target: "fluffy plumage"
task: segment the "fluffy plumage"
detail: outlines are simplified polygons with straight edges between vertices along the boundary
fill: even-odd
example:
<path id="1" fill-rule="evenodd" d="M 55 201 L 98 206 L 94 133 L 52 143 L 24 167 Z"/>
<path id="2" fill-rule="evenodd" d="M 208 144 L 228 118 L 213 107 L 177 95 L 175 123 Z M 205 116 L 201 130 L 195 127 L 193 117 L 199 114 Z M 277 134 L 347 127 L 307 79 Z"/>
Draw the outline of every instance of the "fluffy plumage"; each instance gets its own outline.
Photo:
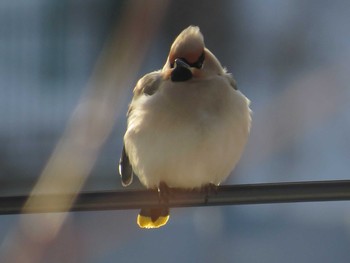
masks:
<path id="1" fill-rule="evenodd" d="M 128 124 L 124 139 L 125 150 L 123 154 L 122 160 L 127 158 L 129 165 L 146 188 L 158 188 L 161 182 L 170 187 L 189 189 L 198 188 L 210 184 L 218 185 L 226 179 L 237 163 L 242 153 L 248 137 L 251 121 L 249 105 L 249 101 L 241 92 L 237 90 L 236 83 L 231 75 L 227 73 L 215 56 L 205 47 L 203 37 L 198 27 L 190 26 L 177 37 L 171 47 L 169 55 L 163 69 L 148 74 L 139 80 L 134 90 L 134 96 L 128 111 Z M 129 177 L 125 175 L 123 180 L 124 184 L 130 183 Z M 126 166 L 122 170 L 131 172 Z"/>

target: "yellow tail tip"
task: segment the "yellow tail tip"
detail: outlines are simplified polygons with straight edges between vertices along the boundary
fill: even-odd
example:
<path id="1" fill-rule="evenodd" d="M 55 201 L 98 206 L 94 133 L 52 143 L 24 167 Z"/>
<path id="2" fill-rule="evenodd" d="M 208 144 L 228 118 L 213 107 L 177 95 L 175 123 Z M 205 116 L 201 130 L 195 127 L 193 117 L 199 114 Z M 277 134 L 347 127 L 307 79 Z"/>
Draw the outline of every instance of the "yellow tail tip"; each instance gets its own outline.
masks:
<path id="1" fill-rule="evenodd" d="M 168 221 L 170 216 L 169 215 L 165 216 L 160 216 L 154 221 L 152 221 L 151 217 L 147 216 L 144 216 L 139 214 L 137 218 L 137 224 L 138 224 L 140 228 L 144 228 L 149 229 L 158 228 L 164 226 Z"/>

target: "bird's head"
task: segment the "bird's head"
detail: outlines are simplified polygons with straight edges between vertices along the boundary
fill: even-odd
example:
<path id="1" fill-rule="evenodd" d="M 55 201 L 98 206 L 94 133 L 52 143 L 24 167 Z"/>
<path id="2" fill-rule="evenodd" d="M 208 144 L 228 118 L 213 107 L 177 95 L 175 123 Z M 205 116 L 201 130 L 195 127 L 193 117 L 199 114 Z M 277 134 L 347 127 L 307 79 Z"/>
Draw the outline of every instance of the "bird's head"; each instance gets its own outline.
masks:
<path id="1" fill-rule="evenodd" d="M 195 78 L 202 78 L 214 75 L 222 74 L 224 71 L 220 63 L 212 53 L 205 47 L 203 35 L 200 31 L 199 27 L 193 26 L 189 26 L 178 35 L 171 47 L 167 61 L 163 68 L 166 78 L 170 78 L 173 82 L 186 81 Z"/>

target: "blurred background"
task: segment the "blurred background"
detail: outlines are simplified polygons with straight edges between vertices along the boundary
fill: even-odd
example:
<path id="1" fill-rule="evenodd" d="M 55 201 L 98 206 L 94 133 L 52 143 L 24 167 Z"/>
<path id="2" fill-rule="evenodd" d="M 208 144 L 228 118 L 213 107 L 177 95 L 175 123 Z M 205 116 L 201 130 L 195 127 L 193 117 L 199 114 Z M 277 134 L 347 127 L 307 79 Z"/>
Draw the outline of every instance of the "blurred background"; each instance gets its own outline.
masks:
<path id="1" fill-rule="evenodd" d="M 66 145 L 80 137 L 81 131 L 87 132 L 77 146 L 81 152 L 93 152 L 90 169 L 85 169 L 81 180 L 84 184 L 75 188 L 87 191 L 100 191 L 122 189 L 116 169 L 126 125 L 125 113 L 136 81 L 144 74 L 163 67 L 172 41 L 184 28 L 191 24 L 200 26 L 207 46 L 236 78 L 239 89 L 252 101 L 253 123 L 250 139 L 240 163 L 226 184 L 318 180 L 349 179 L 350 163 L 350 2 L 345 0 L 283 0 L 186 1 L 182 0 L 173 1 L 63 0 L 1 0 L 0 5 L 0 195 L 5 196 L 30 193 L 59 142 Z M 40 240 L 35 231 L 28 236 L 21 226 L 24 221 L 35 219 L 32 215 L 14 215 L 0 216 L 0 262 L 84 262 L 88 263 L 131 262 L 270 262 L 350 262 L 350 204 L 346 202 L 310 203 L 236 206 L 173 209 L 170 221 L 166 227 L 152 231 L 139 230 L 136 224 L 137 210 L 69 213 L 55 235 Z M 90 125 L 71 127 L 82 118 Z M 75 178 L 68 169 L 64 176 Z M 97 111 L 98 115 L 91 117 L 89 113 Z M 91 135 L 89 127 L 98 133 Z M 101 105 L 107 106 L 100 112 Z"/>

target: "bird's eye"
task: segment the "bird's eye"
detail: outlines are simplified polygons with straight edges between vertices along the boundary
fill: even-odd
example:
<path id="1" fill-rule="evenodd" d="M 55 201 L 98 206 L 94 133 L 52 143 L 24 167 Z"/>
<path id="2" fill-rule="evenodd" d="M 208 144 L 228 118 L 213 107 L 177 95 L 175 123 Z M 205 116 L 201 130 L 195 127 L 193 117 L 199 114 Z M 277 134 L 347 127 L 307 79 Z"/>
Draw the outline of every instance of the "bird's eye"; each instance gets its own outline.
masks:
<path id="1" fill-rule="evenodd" d="M 180 58 L 180 59 L 191 67 L 194 68 L 201 69 L 203 65 L 205 59 L 205 55 L 204 52 L 203 52 L 196 62 L 192 63 L 188 63 L 188 61 L 184 58 Z M 170 62 L 170 67 L 173 68 L 174 68 L 175 64 L 175 62 L 171 63 Z"/>
<path id="2" fill-rule="evenodd" d="M 195 63 L 190 64 L 191 67 L 194 67 L 200 69 L 202 68 L 205 58 L 205 56 L 204 51 L 199 58 Z"/>

